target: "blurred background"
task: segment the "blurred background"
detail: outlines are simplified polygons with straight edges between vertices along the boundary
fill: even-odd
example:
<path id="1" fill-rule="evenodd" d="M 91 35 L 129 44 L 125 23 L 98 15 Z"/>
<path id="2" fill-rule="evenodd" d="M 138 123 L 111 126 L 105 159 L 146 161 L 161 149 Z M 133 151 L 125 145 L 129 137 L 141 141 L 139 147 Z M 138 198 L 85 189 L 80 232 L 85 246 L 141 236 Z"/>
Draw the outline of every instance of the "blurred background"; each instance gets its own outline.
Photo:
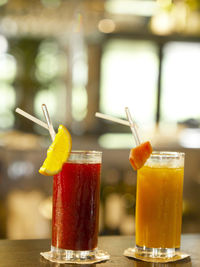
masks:
<path id="1" fill-rule="evenodd" d="M 43 0 L 0 0 L 0 238 L 20 239 L 27 238 L 45 238 L 51 236 L 51 211 L 52 177 L 45 177 L 39 174 L 38 170 L 44 159 L 50 139 L 47 131 L 15 113 L 16 106 L 44 121 L 41 106 L 42 102 L 47 105 L 55 128 L 62 123 L 71 131 L 73 142 L 73 149 L 99 150 L 103 151 L 100 218 L 100 234 L 134 234 L 135 230 L 134 223 L 136 176 L 128 161 L 129 151 L 135 144 L 128 127 L 112 123 L 99 119 L 94 116 L 97 111 L 125 119 L 124 107 L 128 106 L 138 124 L 143 140 L 150 140 L 155 150 L 184 151 L 186 155 L 183 212 L 183 233 L 200 232 L 200 103 L 200 0 Z"/>

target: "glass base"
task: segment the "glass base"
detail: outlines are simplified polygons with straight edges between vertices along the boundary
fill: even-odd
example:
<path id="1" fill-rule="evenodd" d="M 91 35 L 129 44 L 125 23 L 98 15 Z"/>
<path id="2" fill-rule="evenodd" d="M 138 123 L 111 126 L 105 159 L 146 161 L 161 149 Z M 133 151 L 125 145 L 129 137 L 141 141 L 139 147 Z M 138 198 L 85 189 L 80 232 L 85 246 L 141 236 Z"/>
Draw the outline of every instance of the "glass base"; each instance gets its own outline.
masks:
<path id="1" fill-rule="evenodd" d="M 108 260 L 110 259 L 110 255 L 107 252 L 100 250 L 97 248 L 93 250 L 79 251 L 72 250 L 68 250 L 57 248 L 53 246 L 51 246 L 51 251 L 47 252 L 41 252 L 40 254 L 46 259 L 53 262 L 62 263 L 66 263 L 85 264 L 90 264 Z"/>
<path id="2" fill-rule="evenodd" d="M 175 249 L 167 248 L 150 248 L 137 246 L 133 248 L 129 248 L 124 251 L 124 256 L 130 257 L 136 259 L 148 262 L 162 263 L 173 262 L 181 260 L 189 257 L 189 255 L 180 251 L 179 249 L 173 248 Z"/>
<path id="3" fill-rule="evenodd" d="M 159 258 L 171 258 L 175 256 L 180 249 L 176 248 L 155 248 L 141 247 L 136 245 L 135 249 L 135 253 L 142 257 Z"/>

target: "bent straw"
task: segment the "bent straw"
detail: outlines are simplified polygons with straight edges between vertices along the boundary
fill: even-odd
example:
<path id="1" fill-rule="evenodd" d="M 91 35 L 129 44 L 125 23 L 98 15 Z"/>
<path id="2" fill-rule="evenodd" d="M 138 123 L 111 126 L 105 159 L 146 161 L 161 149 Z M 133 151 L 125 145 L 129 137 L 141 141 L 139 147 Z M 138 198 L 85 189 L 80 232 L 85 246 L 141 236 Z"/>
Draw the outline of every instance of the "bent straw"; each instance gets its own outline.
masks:
<path id="1" fill-rule="evenodd" d="M 135 126 L 135 123 L 132 118 L 128 107 L 125 107 L 125 110 L 127 118 L 129 122 L 129 125 L 131 129 L 132 133 L 136 143 L 136 146 L 139 146 L 141 143 L 141 141 L 138 134 L 137 130 Z"/>
<path id="2" fill-rule="evenodd" d="M 128 121 L 124 120 L 108 115 L 97 112 L 95 114 L 96 117 L 100 118 L 114 122 L 127 126 L 131 127 L 130 126 L 130 123 Z"/>
<path id="3" fill-rule="evenodd" d="M 97 112 L 95 114 L 96 117 L 100 118 L 114 122 L 127 126 L 129 126 L 130 127 L 134 138 L 137 146 L 140 145 L 141 141 L 138 134 L 136 127 L 136 123 L 133 120 L 130 113 L 128 108 L 126 107 L 125 109 L 128 120 L 129 121 L 125 120 L 124 120 L 108 115 Z"/>
<path id="4" fill-rule="evenodd" d="M 48 127 L 48 128 L 52 141 L 54 140 L 56 134 L 51 121 L 48 111 L 47 106 L 44 104 L 42 104 L 42 107 L 43 113 L 45 117 Z"/>
<path id="5" fill-rule="evenodd" d="M 24 111 L 19 108 L 16 108 L 15 112 L 16 112 L 21 115 L 32 121 L 37 124 L 46 129 L 49 130 L 49 128 L 47 124 L 33 116 Z"/>

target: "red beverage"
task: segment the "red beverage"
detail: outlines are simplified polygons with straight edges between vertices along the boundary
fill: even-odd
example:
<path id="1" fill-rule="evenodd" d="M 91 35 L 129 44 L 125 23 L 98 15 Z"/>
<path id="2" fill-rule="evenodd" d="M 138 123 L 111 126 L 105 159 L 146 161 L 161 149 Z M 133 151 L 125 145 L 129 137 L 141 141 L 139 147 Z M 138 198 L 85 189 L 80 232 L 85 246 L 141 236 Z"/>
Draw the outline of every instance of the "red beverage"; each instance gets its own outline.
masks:
<path id="1" fill-rule="evenodd" d="M 101 161 L 93 159 L 92 161 L 82 158 L 81 160 L 69 159 L 67 163 L 64 164 L 60 173 L 54 176 L 53 191 L 53 206 L 52 229 L 52 247 L 68 250 L 94 250 L 97 246 L 99 213 L 100 178 Z"/>

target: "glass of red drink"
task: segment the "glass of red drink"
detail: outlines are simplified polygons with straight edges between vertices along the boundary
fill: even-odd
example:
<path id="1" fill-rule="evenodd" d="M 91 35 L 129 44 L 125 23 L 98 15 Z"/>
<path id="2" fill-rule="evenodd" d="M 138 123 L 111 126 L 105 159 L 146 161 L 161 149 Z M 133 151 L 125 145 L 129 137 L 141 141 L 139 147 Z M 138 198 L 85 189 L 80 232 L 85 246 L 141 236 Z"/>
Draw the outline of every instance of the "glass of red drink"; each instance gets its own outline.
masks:
<path id="1" fill-rule="evenodd" d="M 109 254 L 103 251 L 98 250 L 97 246 L 98 240 L 99 214 L 100 190 L 101 163 L 102 159 L 102 152 L 94 151 L 71 151 L 68 161 L 64 164 L 60 173 L 54 176 L 53 187 L 53 199 L 52 222 L 52 240 L 51 251 L 42 253 L 42 255 L 52 261 L 70 263 L 92 263 L 109 259 Z"/>

